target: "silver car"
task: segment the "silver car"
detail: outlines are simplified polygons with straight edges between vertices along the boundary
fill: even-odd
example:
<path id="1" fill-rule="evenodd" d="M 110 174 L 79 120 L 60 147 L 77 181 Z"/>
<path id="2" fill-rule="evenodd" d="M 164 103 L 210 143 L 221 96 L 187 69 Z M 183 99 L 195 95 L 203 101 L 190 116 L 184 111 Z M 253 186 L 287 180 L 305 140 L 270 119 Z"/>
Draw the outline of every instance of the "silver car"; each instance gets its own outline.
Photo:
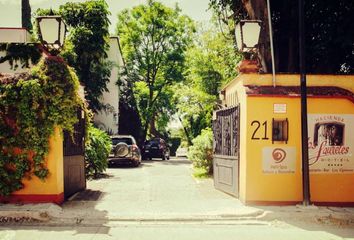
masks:
<path id="1" fill-rule="evenodd" d="M 140 165 L 141 163 L 141 153 L 139 148 L 136 143 L 136 141 L 133 136 L 129 135 L 113 135 L 115 136 L 111 136 L 112 144 L 112 149 L 108 159 L 108 165 L 109 167 L 117 164 L 128 164 L 136 167 Z"/>

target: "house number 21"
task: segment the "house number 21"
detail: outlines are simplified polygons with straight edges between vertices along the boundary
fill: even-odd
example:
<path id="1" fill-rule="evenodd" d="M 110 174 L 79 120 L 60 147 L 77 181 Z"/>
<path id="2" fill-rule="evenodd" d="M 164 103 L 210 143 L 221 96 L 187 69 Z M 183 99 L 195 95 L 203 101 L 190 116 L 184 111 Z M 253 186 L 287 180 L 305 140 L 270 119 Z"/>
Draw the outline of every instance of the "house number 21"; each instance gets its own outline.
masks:
<path id="1" fill-rule="evenodd" d="M 255 120 L 256 121 L 252 121 L 251 126 L 255 128 L 254 129 L 251 139 L 254 140 L 268 140 L 269 138 L 267 136 L 267 121 L 265 121 L 261 124 L 259 121 Z"/>

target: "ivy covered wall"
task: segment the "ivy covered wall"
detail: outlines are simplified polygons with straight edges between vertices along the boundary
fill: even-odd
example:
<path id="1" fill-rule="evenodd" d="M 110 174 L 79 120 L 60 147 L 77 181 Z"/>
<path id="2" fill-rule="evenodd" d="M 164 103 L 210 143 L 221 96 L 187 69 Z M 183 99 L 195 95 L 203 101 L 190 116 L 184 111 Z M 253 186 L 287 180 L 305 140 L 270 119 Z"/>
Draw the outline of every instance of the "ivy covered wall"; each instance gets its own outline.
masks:
<path id="1" fill-rule="evenodd" d="M 49 151 L 49 138 L 53 133 L 56 126 L 69 131 L 73 132 L 73 125 L 77 122 L 76 114 L 77 108 L 80 107 L 86 110 L 85 102 L 78 96 L 79 81 L 74 71 L 59 57 L 44 57 L 27 73 L 16 75 L 0 75 L 0 160 L 0 196 L 5 196 L 24 187 L 23 186 L 22 179 L 34 176 L 44 180 L 50 174 L 45 162 L 45 158 Z"/>

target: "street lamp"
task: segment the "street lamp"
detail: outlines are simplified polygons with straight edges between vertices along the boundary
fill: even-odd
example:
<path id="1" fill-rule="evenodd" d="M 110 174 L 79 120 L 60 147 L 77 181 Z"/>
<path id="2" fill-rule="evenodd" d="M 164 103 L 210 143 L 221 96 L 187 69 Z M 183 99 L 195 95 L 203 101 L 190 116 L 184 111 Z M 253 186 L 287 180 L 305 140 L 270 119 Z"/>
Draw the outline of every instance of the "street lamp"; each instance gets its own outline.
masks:
<path id="1" fill-rule="evenodd" d="M 41 42 L 45 49 L 53 54 L 57 54 L 60 50 L 64 43 L 66 31 L 66 26 L 61 16 L 54 15 L 52 16 L 39 16 L 36 18 L 38 25 L 39 33 L 39 37 Z"/>
<path id="2" fill-rule="evenodd" d="M 242 20 L 236 25 L 235 32 L 237 48 L 241 51 L 244 52 L 254 52 L 257 50 L 262 22 L 259 20 Z"/>
<path id="3" fill-rule="evenodd" d="M 260 68 L 260 62 L 258 58 L 258 44 L 260 35 L 261 27 L 261 20 L 242 20 L 235 26 L 235 32 L 236 42 L 238 50 L 244 53 L 244 60 L 240 61 L 240 62 L 237 66 L 238 71 L 241 73 L 255 73 L 259 72 Z"/>

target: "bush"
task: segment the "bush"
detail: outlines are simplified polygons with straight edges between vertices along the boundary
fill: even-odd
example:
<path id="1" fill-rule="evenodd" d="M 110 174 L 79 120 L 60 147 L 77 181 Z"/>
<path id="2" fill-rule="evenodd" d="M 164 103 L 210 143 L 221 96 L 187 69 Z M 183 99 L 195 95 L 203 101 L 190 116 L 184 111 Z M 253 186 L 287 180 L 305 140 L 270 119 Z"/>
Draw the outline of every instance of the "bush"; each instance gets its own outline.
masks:
<path id="1" fill-rule="evenodd" d="M 107 159 L 111 150 L 111 140 L 109 136 L 103 131 L 92 126 L 88 127 L 88 140 L 85 146 L 86 178 L 92 177 L 96 178 L 106 170 L 107 166 Z"/>
<path id="2" fill-rule="evenodd" d="M 193 162 L 193 166 L 196 168 L 201 168 L 206 170 L 208 174 L 212 174 L 213 170 L 213 136 L 211 128 L 207 128 L 202 130 L 201 134 L 191 141 L 193 142 L 193 146 L 189 147 L 188 156 L 189 159 Z"/>

